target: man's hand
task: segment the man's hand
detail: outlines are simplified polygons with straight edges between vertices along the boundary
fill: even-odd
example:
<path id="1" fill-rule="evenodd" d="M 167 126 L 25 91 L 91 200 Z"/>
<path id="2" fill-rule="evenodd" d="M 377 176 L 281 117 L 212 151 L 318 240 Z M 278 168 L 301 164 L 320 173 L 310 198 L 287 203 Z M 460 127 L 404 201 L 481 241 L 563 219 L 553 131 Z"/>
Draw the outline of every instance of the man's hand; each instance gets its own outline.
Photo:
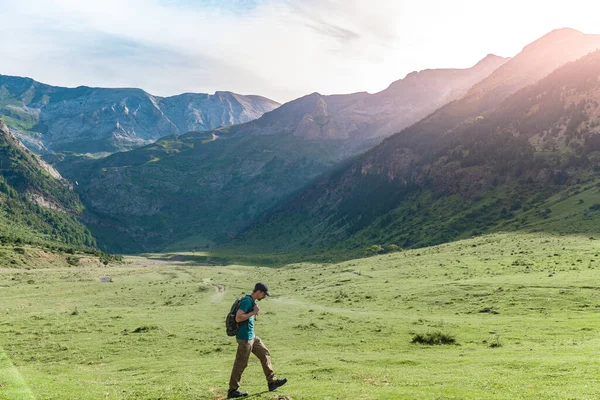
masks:
<path id="1" fill-rule="evenodd" d="M 241 309 L 237 311 L 236 318 L 236 322 L 242 322 L 247 320 L 253 316 L 257 315 L 260 309 L 257 305 L 254 305 L 253 309 L 249 311 L 246 313 L 242 310 Z"/>

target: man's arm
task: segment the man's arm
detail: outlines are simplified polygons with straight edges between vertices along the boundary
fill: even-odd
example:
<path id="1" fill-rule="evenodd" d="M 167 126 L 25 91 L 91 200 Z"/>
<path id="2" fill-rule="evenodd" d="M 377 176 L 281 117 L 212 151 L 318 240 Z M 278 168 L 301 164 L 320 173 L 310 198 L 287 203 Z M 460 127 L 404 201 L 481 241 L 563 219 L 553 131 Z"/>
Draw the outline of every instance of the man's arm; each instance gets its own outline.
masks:
<path id="1" fill-rule="evenodd" d="M 248 312 L 245 312 L 241 309 L 237 311 L 236 318 L 236 322 L 242 322 L 247 320 L 254 315 L 258 314 L 259 310 L 259 306 L 255 304 L 253 308 L 253 309 Z"/>

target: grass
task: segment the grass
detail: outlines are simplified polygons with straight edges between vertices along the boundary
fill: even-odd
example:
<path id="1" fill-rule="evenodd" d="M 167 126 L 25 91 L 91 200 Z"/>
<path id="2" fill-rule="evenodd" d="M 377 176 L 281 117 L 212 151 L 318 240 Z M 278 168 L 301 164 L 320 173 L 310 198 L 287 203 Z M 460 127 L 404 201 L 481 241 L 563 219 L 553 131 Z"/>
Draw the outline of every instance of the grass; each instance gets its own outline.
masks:
<path id="1" fill-rule="evenodd" d="M 26 385 L 23 379 L 17 370 L 12 364 L 9 358 L 0 350 L 0 395 L 3 398 L 18 399 L 27 400 L 34 399 L 34 396 Z"/>
<path id="2" fill-rule="evenodd" d="M 224 318 L 233 300 L 259 280 L 269 283 L 274 296 L 260 303 L 261 310 L 256 322 L 257 333 L 271 350 L 276 373 L 291 380 L 276 394 L 301 399 L 600 399 L 594 379 L 600 372 L 595 355 L 600 344 L 597 317 L 600 306 L 600 241 L 584 236 L 556 236 L 540 233 L 500 233 L 437 246 L 332 264 L 301 263 L 278 268 L 243 266 L 208 266 L 191 259 L 129 257 L 123 265 L 86 264 L 40 268 L 6 268 L 0 270 L 0 350 L 1 385 L 0 399 L 27 398 L 29 393 L 39 399 L 223 399 L 235 353 L 235 341 L 225 335 Z M 277 398 L 267 391 L 259 362 L 253 357 L 243 377 L 242 388 L 259 398 Z M 454 338 L 454 345 L 411 344 L 415 337 Z"/>

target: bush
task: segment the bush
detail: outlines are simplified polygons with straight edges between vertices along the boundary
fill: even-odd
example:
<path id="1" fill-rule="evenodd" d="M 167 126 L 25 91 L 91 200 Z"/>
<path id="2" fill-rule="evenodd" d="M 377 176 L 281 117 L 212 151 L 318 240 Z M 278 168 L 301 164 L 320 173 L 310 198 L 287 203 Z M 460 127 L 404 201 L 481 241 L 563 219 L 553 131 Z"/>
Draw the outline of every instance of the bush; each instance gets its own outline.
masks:
<path id="1" fill-rule="evenodd" d="M 16 247 L 12 249 L 14 250 L 13 251 L 20 254 L 25 254 L 25 249 L 21 247 Z"/>
<path id="2" fill-rule="evenodd" d="M 490 341 L 489 346 L 491 348 L 498 348 L 502 347 L 502 343 L 500 340 L 500 339 L 499 335 L 496 335 L 493 340 Z M 486 342 L 488 341 L 483 341 Z"/>
<path id="3" fill-rule="evenodd" d="M 458 344 L 453 336 L 443 333 L 439 331 L 423 334 L 415 334 L 411 342 L 413 344 L 438 345 L 456 345 Z"/>
<path id="4" fill-rule="evenodd" d="M 123 257 L 124 256 L 105 253 L 100 253 L 99 256 L 99 260 L 102 264 L 107 265 L 110 263 L 122 263 L 123 261 Z"/>
<path id="5" fill-rule="evenodd" d="M 366 255 L 372 255 L 379 254 L 384 252 L 384 248 L 380 245 L 376 244 L 365 248 L 364 252 L 365 250 Z"/>
<path id="6" fill-rule="evenodd" d="M 396 252 L 400 251 L 400 247 L 395 244 L 391 244 L 387 246 L 386 245 L 385 252 L 388 253 Z"/>
<path id="7" fill-rule="evenodd" d="M 159 329 L 158 326 L 142 326 L 133 330 L 132 333 L 146 333 L 154 330 L 158 330 Z"/>
<path id="8" fill-rule="evenodd" d="M 80 259 L 79 257 L 70 257 L 70 256 L 66 258 L 67 263 L 72 266 L 76 266 L 79 265 Z"/>

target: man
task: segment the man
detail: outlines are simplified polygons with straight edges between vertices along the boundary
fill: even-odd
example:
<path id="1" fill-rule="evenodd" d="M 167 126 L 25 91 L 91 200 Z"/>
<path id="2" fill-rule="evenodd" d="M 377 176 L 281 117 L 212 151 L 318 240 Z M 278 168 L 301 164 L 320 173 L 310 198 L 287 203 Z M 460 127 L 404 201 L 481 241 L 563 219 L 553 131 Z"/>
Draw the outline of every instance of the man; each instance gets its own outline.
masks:
<path id="1" fill-rule="evenodd" d="M 265 346 L 259 337 L 255 336 L 254 329 L 254 325 L 255 315 L 259 313 L 259 308 L 256 302 L 261 300 L 270 295 L 267 285 L 263 283 L 256 283 L 253 293 L 247 295 L 240 303 L 239 309 L 236 315 L 236 321 L 239 325 L 239 330 L 236 336 L 238 347 L 236 357 L 232 371 L 229 385 L 229 389 L 227 398 L 235 398 L 244 397 L 249 394 L 239 390 L 240 381 L 243 373 L 248 363 L 250 353 L 253 353 L 260 361 L 267 380 L 269 391 L 273 391 L 287 382 L 287 379 L 277 379 L 272 367 L 270 352 Z"/>

